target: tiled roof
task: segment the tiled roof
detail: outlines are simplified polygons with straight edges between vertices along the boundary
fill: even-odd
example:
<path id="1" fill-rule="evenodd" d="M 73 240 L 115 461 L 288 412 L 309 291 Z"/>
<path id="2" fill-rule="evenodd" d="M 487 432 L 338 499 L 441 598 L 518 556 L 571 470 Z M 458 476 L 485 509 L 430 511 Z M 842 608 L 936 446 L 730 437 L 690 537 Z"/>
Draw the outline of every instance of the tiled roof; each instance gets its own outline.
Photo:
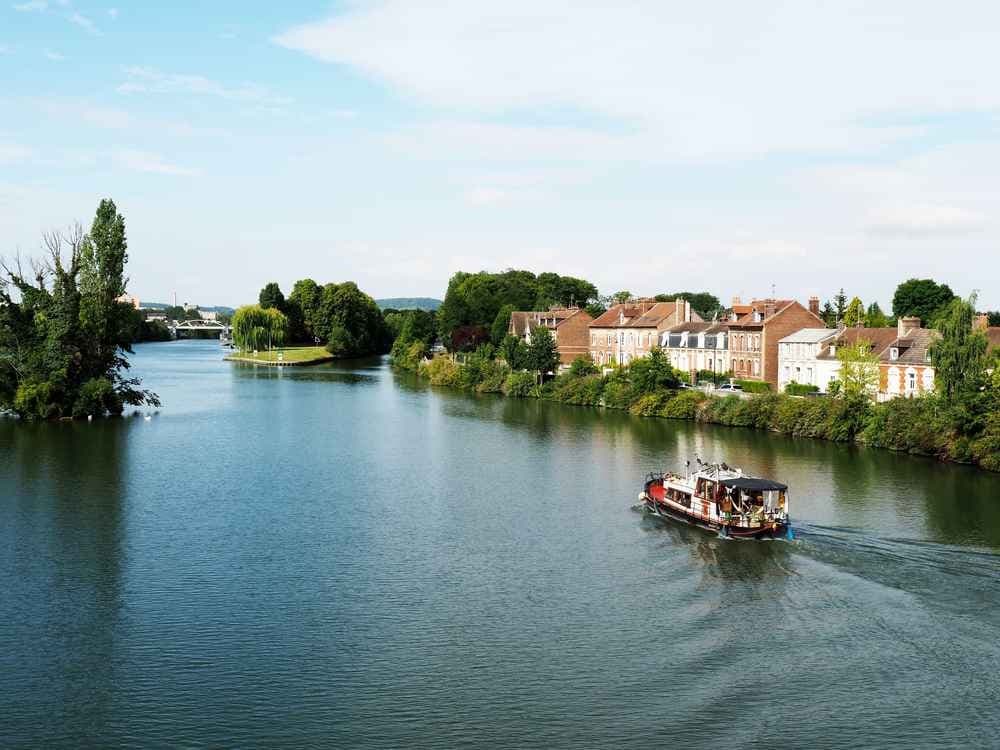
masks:
<path id="1" fill-rule="evenodd" d="M 928 350 L 933 343 L 940 338 L 940 334 L 935 330 L 923 328 L 909 331 L 906 337 L 895 339 L 880 355 L 881 361 L 893 364 L 925 364 L 929 363 Z M 898 348 L 898 358 L 890 361 L 890 350 L 894 347 Z"/>
<path id="2" fill-rule="evenodd" d="M 580 312 L 579 308 L 560 308 L 555 310 L 541 311 L 516 311 L 511 313 L 511 325 L 516 335 L 523 336 L 526 331 L 541 326 L 551 329 L 558 327 L 561 323 Z"/>
<path id="3" fill-rule="evenodd" d="M 591 328 L 641 328 L 658 327 L 666 321 L 671 322 L 679 321 L 669 321 L 671 316 L 678 317 L 678 306 L 673 302 L 651 303 L 627 303 L 614 305 L 590 324 Z M 692 318 L 700 321 L 700 317 L 692 311 Z"/>
<path id="4" fill-rule="evenodd" d="M 738 326 L 747 326 L 762 325 L 794 303 L 794 300 L 754 300 L 751 305 L 751 311 L 739 317 L 736 321 L 731 323 L 731 325 Z M 773 306 L 773 312 L 769 315 L 762 315 L 762 319 L 758 321 L 754 319 L 755 311 L 763 313 L 768 306 Z"/>
<path id="5" fill-rule="evenodd" d="M 870 344 L 874 353 L 880 354 L 887 349 L 898 336 L 897 327 L 867 328 L 852 327 L 843 329 L 836 338 L 825 345 L 817 356 L 818 359 L 837 359 L 836 354 L 830 354 L 830 344 L 835 344 L 840 347 L 853 345 L 863 340 Z"/>

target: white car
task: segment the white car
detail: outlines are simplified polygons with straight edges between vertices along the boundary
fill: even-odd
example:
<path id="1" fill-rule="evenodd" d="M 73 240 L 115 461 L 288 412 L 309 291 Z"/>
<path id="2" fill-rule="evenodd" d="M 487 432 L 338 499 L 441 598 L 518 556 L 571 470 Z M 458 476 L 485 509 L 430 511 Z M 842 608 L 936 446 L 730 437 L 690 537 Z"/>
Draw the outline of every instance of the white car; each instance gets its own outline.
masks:
<path id="1" fill-rule="evenodd" d="M 719 386 L 716 390 L 718 391 L 736 393 L 742 393 L 743 389 L 741 385 L 734 383 L 730 383 Z"/>

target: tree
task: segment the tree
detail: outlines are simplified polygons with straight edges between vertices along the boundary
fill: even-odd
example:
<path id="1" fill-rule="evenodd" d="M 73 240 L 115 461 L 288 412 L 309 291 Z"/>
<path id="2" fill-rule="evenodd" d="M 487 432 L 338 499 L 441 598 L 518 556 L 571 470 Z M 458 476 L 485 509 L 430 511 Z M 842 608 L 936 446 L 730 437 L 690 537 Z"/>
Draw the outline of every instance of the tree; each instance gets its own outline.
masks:
<path id="1" fill-rule="evenodd" d="M 889 320 L 882 311 L 877 302 L 873 302 L 868 306 L 864 323 L 865 327 L 876 328 L 885 327 L 889 325 Z"/>
<path id="2" fill-rule="evenodd" d="M 9 409 L 26 418 L 82 417 L 121 413 L 125 405 L 160 405 L 157 395 L 141 389 L 139 379 L 125 377 L 131 345 L 137 334 L 135 310 L 119 300 L 128 283 L 123 271 L 128 259 L 125 223 L 112 200 L 102 200 L 88 234 L 77 224 L 69 233 L 53 233 L 43 236 L 49 258 L 31 263 L 30 274 L 24 270 L 19 258 L 12 264 L 0 261 L 0 409 Z"/>
<path id="3" fill-rule="evenodd" d="M 988 325 L 992 327 L 1000 327 L 1000 311 L 990 311 L 986 313 L 987 317 Z"/>
<path id="4" fill-rule="evenodd" d="M 276 308 L 264 308 L 259 305 L 247 305 L 235 310 L 232 321 L 232 329 L 233 341 L 240 350 L 245 352 L 269 349 L 284 342 L 288 328 L 288 318 Z"/>
<path id="5" fill-rule="evenodd" d="M 667 302 L 679 299 L 685 300 L 689 302 L 692 309 L 701 317 L 706 320 L 710 320 L 723 309 L 721 302 L 716 296 L 708 292 L 701 292 L 697 293 L 687 292 L 679 292 L 681 293 L 663 294 L 656 295 L 654 299 L 658 302 Z"/>
<path id="6" fill-rule="evenodd" d="M 513 305 L 507 304 L 500 308 L 492 324 L 491 331 L 491 340 L 493 344 L 498 346 L 509 332 L 511 316 L 514 311 Z"/>
<path id="7" fill-rule="evenodd" d="M 820 316 L 824 321 L 827 328 L 835 328 L 838 322 L 836 310 L 829 301 L 826 301 L 821 311 Z"/>
<path id="8" fill-rule="evenodd" d="M 861 298 L 854 296 L 844 312 L 843 319 L 844 325 L 848 327 L 855 327 L 863 325 L 865 321 L 865 309 Z"/>
<path id="9" fill-rule="evenodd" d="M 633 360 L 629 367 L 629 378 L 636 389 L 643 394 L 653 393 L 660 390 L 677 388 L 680 382 L 680 378 L 676 370 L 672 368 L 666 355 L 660 347 L 654 345 L 648 356 Z"/>
<path id="10" fill-rule="evenodd" d="M 935 368 L 935 386 L 946 402 L 955 412 L 956 426 L 972 432 L 981 422 L 983 410 L 979 405 L 987 379 L 988 341 L 983 331 L 974 329 L 976 294 L 966 300 L 954 298 L 939 315 L 938 326 L 941 336 L 930 348 L 931 358 Z"/>
<path id="11" fill-rule="evenodd" d="M 624 303 L 633 298 L 632 292 L 626 290 L 622 290 L 614 293 L 611 298 L 615 303 L 620 304 Z"/>
<path id="12" fill-rule="evenodd" d="M 833 303 L 836 315 L 836 320 L 834 324 L 844 320 L 847 307 L 847 298 L 842 287 L 834 297 Z"/>
<path id="13" fill-rule="evenodd" d="M 902 283 L 897 287 L 893 299 L 893 313 L 897 318 L 910 316 L 917 317 L 927 326 L 932 326 L 939 312 L 956 297 L 948 285 L 944 284 L 939 284 L 930 279 L 917 279 L 913 278 Z"/>
<path id="14" fill-rule="evenodd" d="M 861 340 L 855 344 L 837 348 L 837 357 L 840 363 L 840 369 L 838 375 L 839 395 L 850 403 L 860 405 L 866 404 L 878 393 L 879 379 L 879 358 L 872 350 L 870 342 Z"/>
<path id="15" fill-rule="evenodd" d="M 543 327 L 537 327 L 531 333 L 531 341 L 527 349 L 525 367 L 530 370 L 537 371 L 541 377 L 550 371 L 554 372 L 559 366 L 559 353 L 555 340 L 548 329 Z"/>
<path id="16" fill-rule="evenodd" d="M 267 309 L 274 308 L 284 313 L 286 301 L 277 282 L 270 282 L 264 286 L 259 295 L 259 304 L 262 309 Z"/>
<path id="17" fill-rule="evenodd" d="M 573 377 L 583 377 L 598 374 L 598 369 L 589 355 L 580 355 L 574 359 L 569 368 L 569 374 Z"/>
<path id="18" fill-rule="evenodd" d="M 319 317 L 319 311 L 322 293 L 320 286 L 312 279 L 307 278 L 295 282 L 292 290 L 286 301 L 287 312 L 290 320 L 290 335 L 294 341 L 306 341 L 311 343 L 318 335 L 315 330 Z"/>
<path id="19" fill-rule="evenodd" d="M 599 301 L 592 302 L 585 307 L 585 311 L 593 318 L 595 319 L 601 316 L 607 311 L 607 307 Z"/>

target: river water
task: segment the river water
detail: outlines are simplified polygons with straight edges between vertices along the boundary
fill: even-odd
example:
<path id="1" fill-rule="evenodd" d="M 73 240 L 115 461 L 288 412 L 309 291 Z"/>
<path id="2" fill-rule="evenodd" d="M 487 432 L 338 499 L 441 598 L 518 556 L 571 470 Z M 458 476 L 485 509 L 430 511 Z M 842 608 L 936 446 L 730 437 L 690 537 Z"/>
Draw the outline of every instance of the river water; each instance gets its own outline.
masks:
<path id="1" fill-rule="evenodd" d="M 923 459 L 735 429 L 630 417 L 620 413 L 441 391 L 395 374 L 380 360 L 280 371 L 224 363 L 216 342 L 187 341 L 138 346 L 134 369 L 165 401 L 158 415 L 86 423 L 0 425 L 0 747 L 215 747 L 834 748 L 997 747 L 1000 715 L 1000 476 Z M 694 456 L 733 463 L 790 484 L 795 541 L 735 542 L 643 517 L 630 509 L 646 470 L 678 467 Z"/>

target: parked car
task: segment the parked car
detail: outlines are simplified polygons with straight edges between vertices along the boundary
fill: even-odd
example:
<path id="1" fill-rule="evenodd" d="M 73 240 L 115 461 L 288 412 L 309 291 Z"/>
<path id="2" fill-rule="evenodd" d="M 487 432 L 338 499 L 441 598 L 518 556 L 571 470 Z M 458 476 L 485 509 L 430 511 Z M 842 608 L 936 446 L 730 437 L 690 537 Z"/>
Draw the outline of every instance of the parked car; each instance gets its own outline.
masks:
<path id="1" fill-rule="evenodd" d="M 743 388 L 741 385 L 734 383 L 728 383 L 720 386 L 715 390 L 723 392 L 739 393 L 743 393 Z"/>

